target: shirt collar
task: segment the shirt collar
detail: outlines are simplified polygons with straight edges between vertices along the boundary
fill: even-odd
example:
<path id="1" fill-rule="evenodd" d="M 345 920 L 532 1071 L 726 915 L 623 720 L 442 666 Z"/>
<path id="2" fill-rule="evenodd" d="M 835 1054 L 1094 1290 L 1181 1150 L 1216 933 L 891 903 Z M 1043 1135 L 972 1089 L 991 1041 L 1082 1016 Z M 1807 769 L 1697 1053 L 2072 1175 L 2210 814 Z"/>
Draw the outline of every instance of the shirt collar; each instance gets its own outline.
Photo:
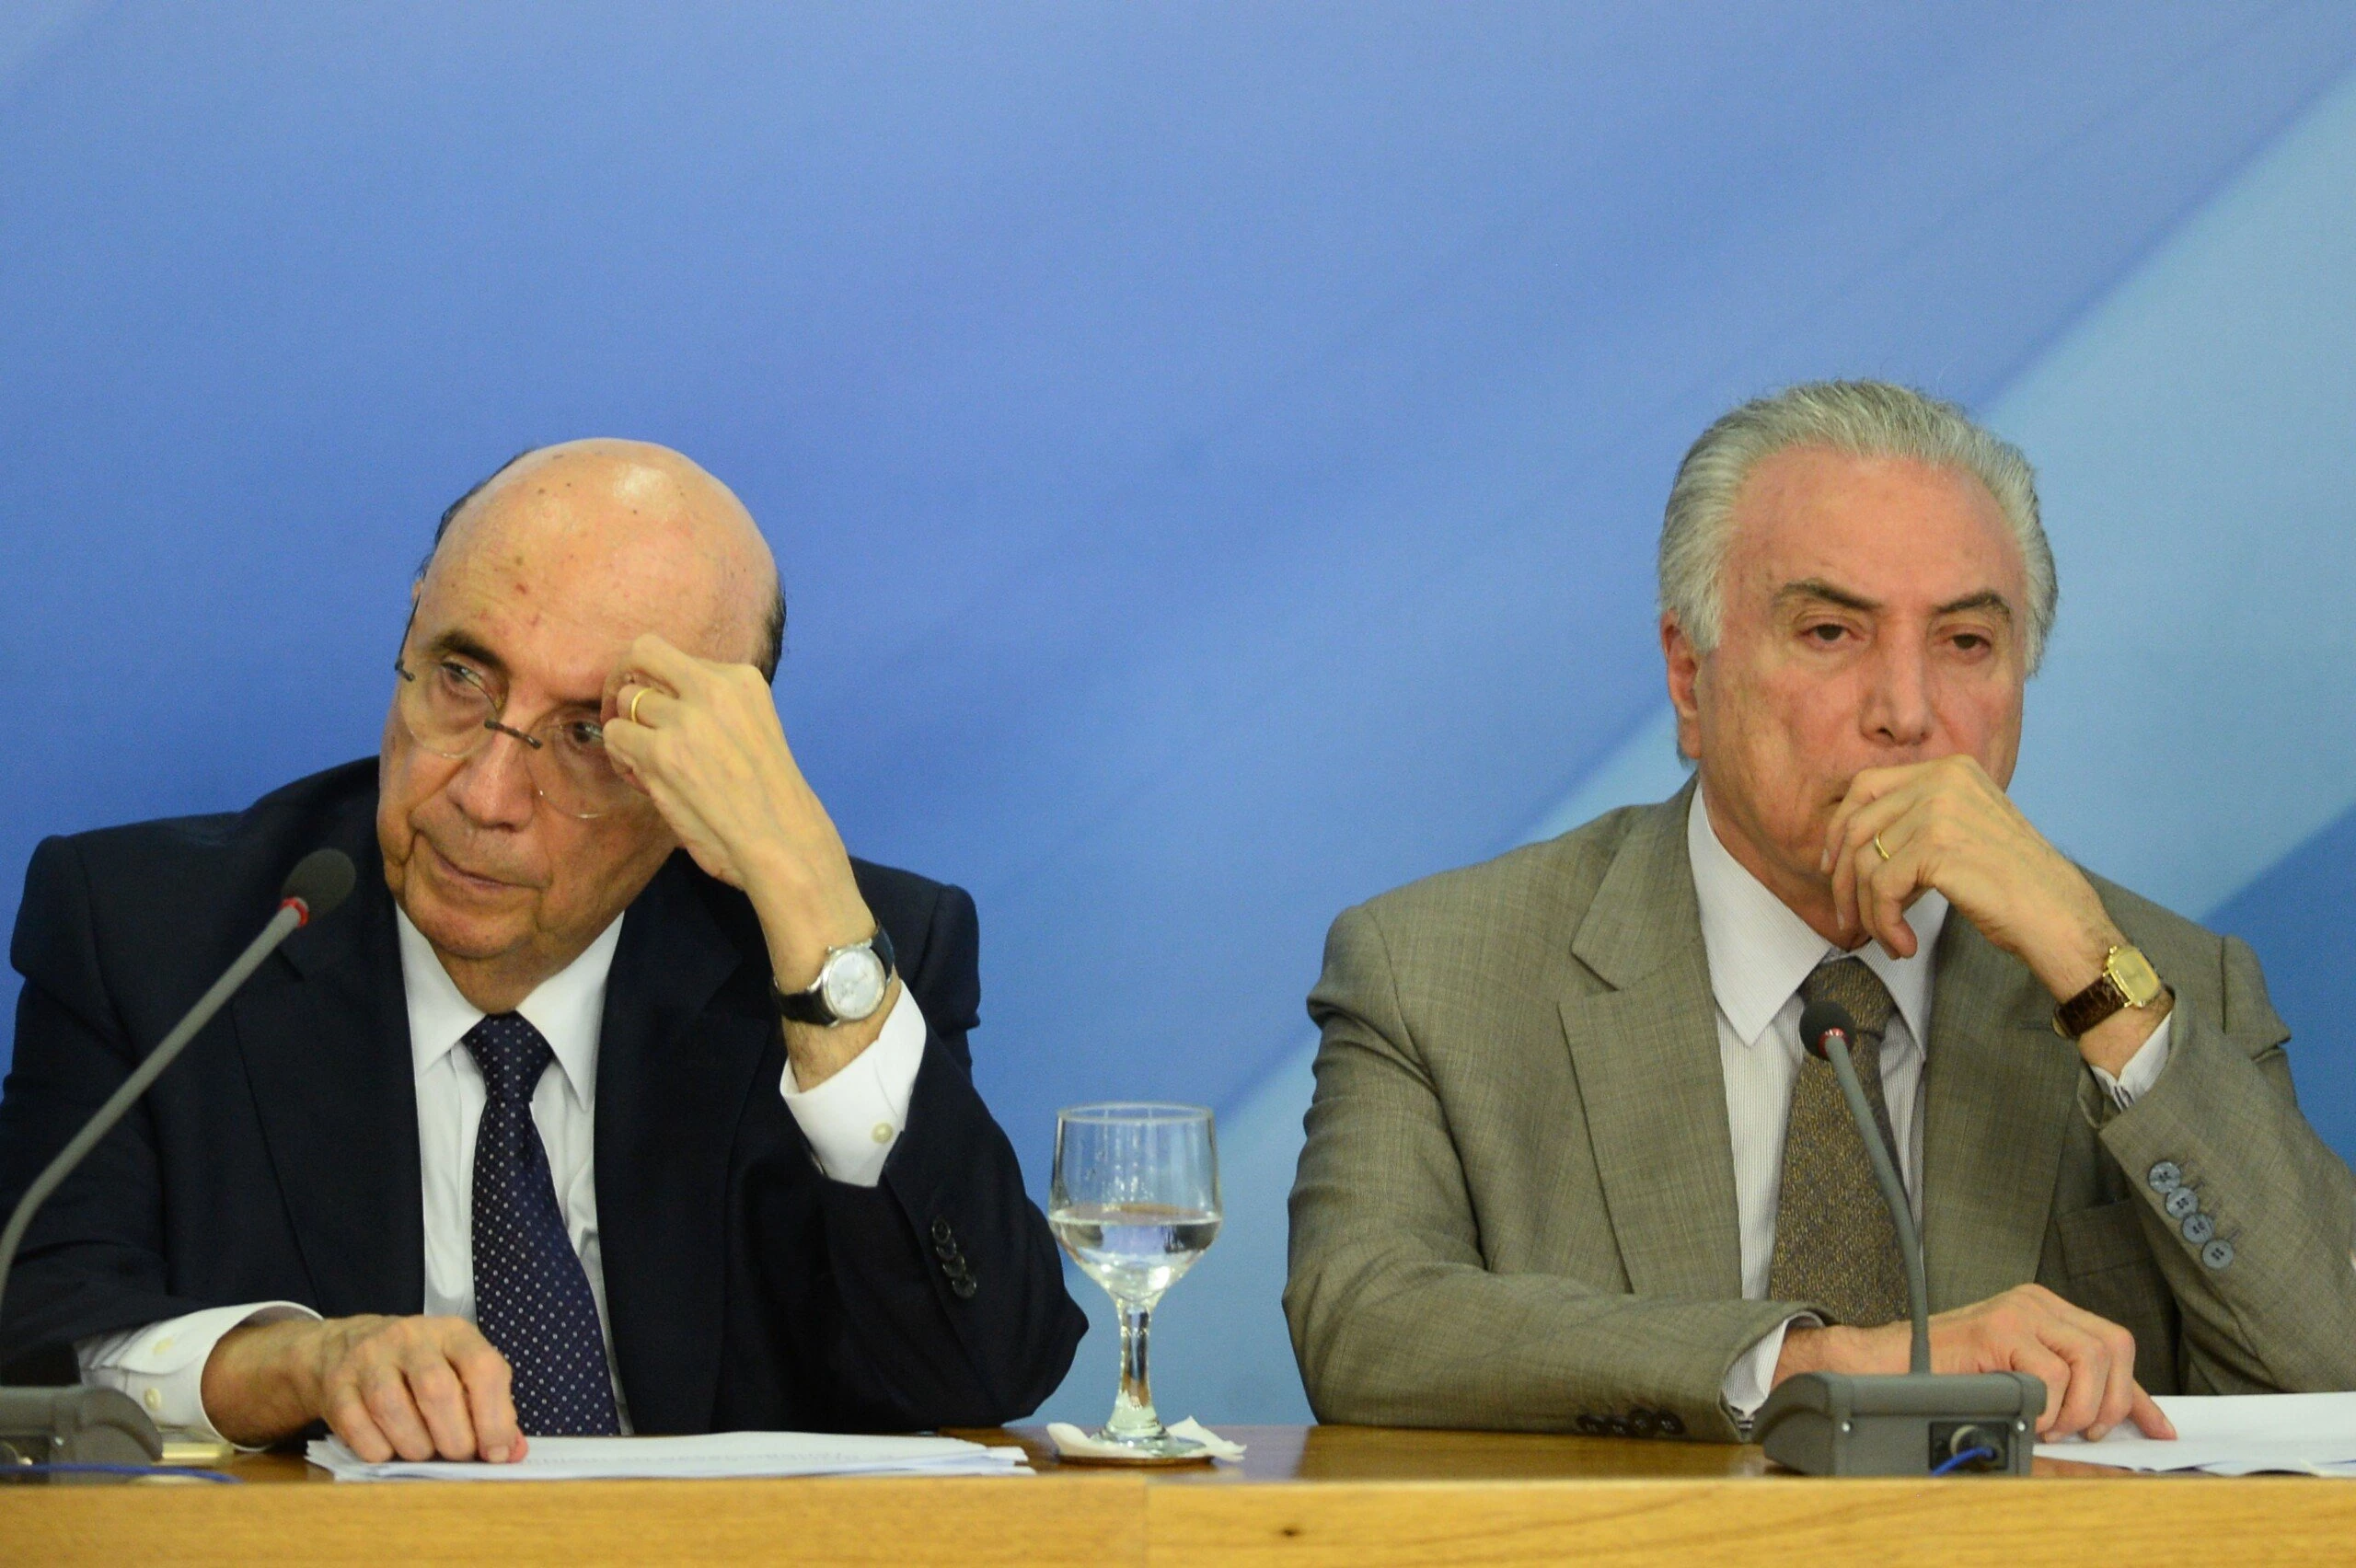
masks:
<path id="1" fill-rule="evenodd" d="M 1687 838 L 1713 991 L 1718 1006 L 1745 1046 L 1754 1045 L 1816 966 L 1842 954 L 1745 868 L 1718 839 L 1698 787 L 1690 804 Z M 1945 896 L 1934 890 L 1922 895 L 1907 913 L 1918 939 L 1917 953 L 1911 959 L 1894 959 L 1871 941 L 1856 953 L 1886 985 L 1914 1041 L 1926 1044 L 1932 996 L 1933 953 L 1949 909 Z"/>
<path id="2" fill-rule="evenodd" d="M 624 917 L 617 917 L 571 964 L 537 986 L 515 1009 L 547 1039 L 578 1103 L 593 1106 L 605 991 Z M 397 904 L 396 915 L 414 1071 L 421 1076 L 459 1045 L 465 1034 L 486 1016 L 461 994 L 426 939 Z"/>

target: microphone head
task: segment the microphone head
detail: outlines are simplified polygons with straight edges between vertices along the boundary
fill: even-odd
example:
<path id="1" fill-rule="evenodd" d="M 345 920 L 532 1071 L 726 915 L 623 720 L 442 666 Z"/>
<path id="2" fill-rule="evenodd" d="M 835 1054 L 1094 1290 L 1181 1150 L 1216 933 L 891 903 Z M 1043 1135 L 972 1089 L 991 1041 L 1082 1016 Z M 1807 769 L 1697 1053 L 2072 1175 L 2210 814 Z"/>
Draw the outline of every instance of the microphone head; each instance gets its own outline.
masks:
<path id="1" fill-rule="evenodd" d="M 1851 1014 L 1836 1001 L 1822 997 L 1807 1005 L 1800 1020 L 1800 1037 L 1805 1047 L 1810 1055 L 1820 1060 L 1830 1060 L 1824 1042 L 1827 1034 L 1837 1032 L 1845 1042 L 1853 1043 L 1856 1038 L 1856 1027 Z"/>
<path id="2" fill-rule="evenodd" d="M 300 906 L 305 925 L 336 908 L 353 891 L 358 876 L 351 858 L 337 849 L 320 848 L 305 857 L 294 869 L 282 888 L 282 900 Z"/>

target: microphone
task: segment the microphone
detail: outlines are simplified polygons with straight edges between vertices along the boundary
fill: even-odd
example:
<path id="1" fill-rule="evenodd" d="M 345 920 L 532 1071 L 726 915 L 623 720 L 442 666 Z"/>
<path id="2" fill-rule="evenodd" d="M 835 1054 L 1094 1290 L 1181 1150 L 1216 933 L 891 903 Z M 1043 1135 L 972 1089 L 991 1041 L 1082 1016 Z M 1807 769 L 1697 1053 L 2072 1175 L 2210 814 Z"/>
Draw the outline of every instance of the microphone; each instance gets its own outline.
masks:
<path id="1" fill-rule="evenodd" d="M 1893 1222 L 1906 1272 L 1912 1332 L 1909 1370 L 1915 1375 L 1930 1374 L 1927 1291 L 1923 1254 L 1909 1199 L 1854 1068 L 1850 1046 L 1857 1032 L 1854 1020 L 1839 1003 L 1824 997 L 1807 1006 L 1800 1022 L 1800 1039 L 1810 1055 L 1831 1065 L 1853 1119 L 1866 1147 L 1878 1189 Z"/>
<path id="2" fill-rule="evenodd" d="M 300 860 L 283 884 L 280 907 L 261 931 L 26 1189 L 0 1235 L 0 1321 L 4 1321 L 6 1283 L 22 1239 L 38 1210 L 264 961 L 292 932 L 333 911 L 354 888 L 358 875 L 349 856 L 323 847 Z M 143 1466 L 161 1460 L 162 1441 L 145 1412 L 118 1389 L 68 1387 L 0 1389 L 0 1478 L 12 1467 Z M 97 1470 L 59 1468 L 58 1479 L 79 1481 L 120 1479 Z"/>
<path id="3" fill-rule="evenodd" d="M 1857 1026 L 1839 1003 L 1821 998 L 1806 1007 L 1799 1029 L 1807 1052 L 1831 1066 L 1894 1226 L 1906 1271 L 1911 1327 L 1909 1373 L 1895 1376 L 1813 1372 L 1793 1376 L 1776 1388 L 1758 1412 L 1753 1429 L 1771 1458 L 1802 1473 L 1841 1475 L 1929 1475 L 1968 1470 L 2021 1475 L 2029 1473 L 2036 1421 L 2043 1412 L 2046 1388 L 2034 1375 L 2015 1372 L 1940 1375 L 1931 1372 L 1925 1264 L 1908 1195 L 1862 1086 L 1850 1053 Z"/>

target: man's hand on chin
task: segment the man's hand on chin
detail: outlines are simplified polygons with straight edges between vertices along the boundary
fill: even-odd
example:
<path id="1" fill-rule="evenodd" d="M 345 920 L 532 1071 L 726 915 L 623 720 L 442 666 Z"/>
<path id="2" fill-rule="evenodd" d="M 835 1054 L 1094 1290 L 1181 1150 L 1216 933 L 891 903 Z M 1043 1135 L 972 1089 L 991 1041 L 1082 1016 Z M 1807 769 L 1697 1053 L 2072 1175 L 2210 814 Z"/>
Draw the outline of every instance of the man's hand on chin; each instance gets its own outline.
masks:
<path id="1" fill-rule="evenodd" d="M 1838 925 L 1900 957 L 1913 955 L 1919 941 L 1904 913 L 1923 894 L 1934 888 L 1992 944 L 2023 961 L 2060 1004 L 2100 979 L 2110 950 L 2127 944 L 2086 876 L 2049 843 L 1973 758 L 1959 755 L 1927 762 L 1860 772 L 1830 824 L 1819 867 L 1831 877 Z M 2085 1062 L 2118 1075 L 2168 1013 L 2171 999 L 2165 994 L 2149 1008 L 2121 1009 L 2076 1042 Z"/>
<path id="2" fill-rule="evenodd" d="M 2079 1434 L 2096 1441 L 2125 1421 L 2148 1437 L 2172 1439 L 2177 1432 L 2133 1376 L 2135 1341 L 2128 1331 L 2073 1305 L 2043 1286 L 2029 1283 L 1977 1304 L 1934 1316 L 1930 1320 L 1932 1370 L 1935 1373 L 2027 1372 L 2041 1379 L 2048 1393 L 2038 1435 L 2049 1440 Z M 1794 1327 L 1785 1337 L 1773 1381 L 1810 1370 L 1865 1374 L 1903 1373 L 1908 1369 L 1911 1325 L 1901 1321 L 1873 1328 Z"/>
<path id="3" fill-rule="evenodd" d="M 216 1429 L 233 1441 L 256 1445 L 282 1440 L 320 1419 L 364 1461 L 444 1459 L 519 1460 L 529 1447 L 513 1409 L 509 1364 L 474 1325 L 456 1317 L 367 1317 L 248 1325 L 222 1336 L 201 1375 L 202 1405 Z"/>

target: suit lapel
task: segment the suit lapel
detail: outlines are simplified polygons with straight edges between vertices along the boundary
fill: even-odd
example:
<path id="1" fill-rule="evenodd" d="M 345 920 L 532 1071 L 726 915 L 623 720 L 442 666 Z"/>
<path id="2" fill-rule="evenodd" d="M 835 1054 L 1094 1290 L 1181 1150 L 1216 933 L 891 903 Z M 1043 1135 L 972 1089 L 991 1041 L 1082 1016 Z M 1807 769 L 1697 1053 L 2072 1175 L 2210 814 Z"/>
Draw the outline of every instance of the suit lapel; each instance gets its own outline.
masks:
<path id="1" fill-rule="evenodd" d="M 722 1347 L 731 1155 L 754 1078 L 777 1032 L 765 1004 L 733 1009 L 714 1003 L 723 986 L 752 959 L 758 930 L 732 934 L 714 915 L 683 854 L 674 857 L 630 907 L 608 981 L 598 1058 L 595 1138 L 601 1253 L 611 1334 L 634 1425 L 651 1433 L 702 1430 L 714 1408 Z"/>
<path id="2" fill-rule="evenodd" d="M 371 818 L 363 824 L 345 823 L 330 841 L 351 853 L 359 870 L 359 888 L 344 908 L 291 937 L 232 1002 L 231 1016 L 269 1153 L 319 1309 L 328 1316 L 419 1312 L 422 1304 L 422 1223 L 415 1093 L 392 899 L 385 884 Z"/>
<path id="3" fill-rule="evenodd" d="M 2076 1112 L 2079 1057 L 2050 1027 L 2050 1001 L 2024 967 L 1991 945 L 1966 919 L 1951 916 L 1940 941 L 1929 1042 L 1925 1053 L 1923 1227 L 1932 1309 L 1942 1310 L 1975 1302 L 2036 1278 L 2068 1124 Z"/>
<path id="4" fill-rule="evenodd" d="M 1739 1236 L 1729 1126 L 1711 987 L 1684 834 L 1692 785 L 1671 801 L 1644 812 L 1624 839 L 1573 942 L 1573 954 L 1612 990 L 1565 995 L 1559 1008 L 1613 1229 L 1633 1291 L 1641 1295 L 1735 1298 L 1741 1295 Z"/>

